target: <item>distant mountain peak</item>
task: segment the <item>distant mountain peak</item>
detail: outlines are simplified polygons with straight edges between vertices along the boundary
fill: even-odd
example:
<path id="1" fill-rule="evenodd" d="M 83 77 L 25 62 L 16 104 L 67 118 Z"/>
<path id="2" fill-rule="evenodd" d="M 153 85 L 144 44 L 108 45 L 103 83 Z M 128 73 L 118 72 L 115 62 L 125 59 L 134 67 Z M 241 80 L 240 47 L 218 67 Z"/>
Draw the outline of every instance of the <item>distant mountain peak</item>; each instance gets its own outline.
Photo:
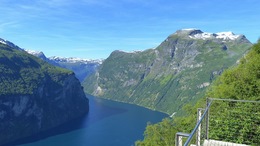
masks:
<path id="1" fill-rule="evenodd" d="M 204 39 L 202 40 L 211 39 L 219 39 L 223 41 L 232 41 L 240 38 L 244 36 L 245 35 L 237 35 L 230 31 L 226 32 L 222 32 L 214 33 L 204 32 L 199 29 L 191 28 L 187 28 L 189 29 L 183 29 L 176 31 L 173 35 L 185 36 L 190 38 L 193 39 Z"/>
<path id="2" fill-rule="evenodd" d="M 35 56 L 39 56 L 44 55 L 45 56 L 43 52 L 42 51 L 38 51 L 25 49 L 26 52 Z"/>
<path id="3" fill-rule="evenodd" d="M 41 60 L 47 61 L 48 60 L 44 53 L 41 51 L 37 51 L 25 49 L 26 52 L 37 57 L 43 59 Z"/>
<path id="4" fill-rule="evenodd" d="M 90 59 L 86 59 L 75 57 L 65 57 L 51 56 L 53 57 L 49 57 L 49 59 L 58 62 L 56 61 L 61 62 L 76 63 L 76 62 L 85 63 L 95 63 L 102 64 L 103 60 L 101 59 L 94 60 Z"/>

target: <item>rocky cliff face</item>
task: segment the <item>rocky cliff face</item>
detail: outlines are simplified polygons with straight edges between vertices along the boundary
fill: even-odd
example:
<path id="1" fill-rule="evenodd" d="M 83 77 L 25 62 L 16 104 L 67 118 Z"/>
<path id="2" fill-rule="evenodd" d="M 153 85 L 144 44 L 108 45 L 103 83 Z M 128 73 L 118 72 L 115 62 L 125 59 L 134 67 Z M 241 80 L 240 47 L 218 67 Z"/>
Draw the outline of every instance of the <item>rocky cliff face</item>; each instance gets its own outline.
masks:
<path id="1" fill-rule="evenodd" d="M 75 77 L 74 73 L 57 67 L 52 66 L 45 62 L 33 56 L 4 44 L 0 44 L 0 91 L 0 145 L 12 141 L 25 137 L 53 128 L 78 117 L 82 116 L 88 112 L 88 100 L 85 95 L 79 81 Z"/>
<path id="2" fill-rule="evenodd" d="M 214 33 L 205 33 L 200 30 L 192 29 L 183 29 L 185 30 L 180 30 L 171 35 L 156 48 L 138 52 L 130 53 L 119 51 L 115 51 L 105 60 L 96 74 L 88 78 L 83 84 L 85 86 L 86 92 L 105 98 L 141 105 L 149 108 L 159 110 L 171 114 L 181 109 L 182 106 L 188 103 L 194 103 L 203 96 L 206 88 L 210 85 L 217 75 L 221 74 L 223 70 L 235 64 L 236 62 L 252 44 L 242 35 L 236 35 L 230 32 Z"/>

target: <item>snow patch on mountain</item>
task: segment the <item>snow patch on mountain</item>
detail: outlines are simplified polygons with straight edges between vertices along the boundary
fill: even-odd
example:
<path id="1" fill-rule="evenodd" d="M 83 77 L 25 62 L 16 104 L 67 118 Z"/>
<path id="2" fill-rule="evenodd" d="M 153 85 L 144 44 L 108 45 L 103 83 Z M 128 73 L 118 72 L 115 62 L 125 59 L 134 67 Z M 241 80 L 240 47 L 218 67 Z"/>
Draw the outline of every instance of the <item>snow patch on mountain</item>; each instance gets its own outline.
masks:
<path id="1" fill-rule="evenodd" d="M 26 52 L 32 55 L 37 56 L 44 55 L 42 51 L 29 50 L 25 49 Z"/>
<path id="2" fill-rule="evenodd" d="M 1 43 L 6 45 L 7 43 L 5 42 L 7 41 L 0 38 L 0 43 Z"/>
<path id="3" fill-rule="evenodd" d="M 210 33 L 205 32 L 201 33 L 193 35 L 189 35 L 190 38 L 199 39 L 204 39 L 202 40 L 213 38 L 215 37 L 215 34 L 211 33 Z"/>
<path id="4" fill-rule="evenodd" d="M 180 34 L 184 35 L 182 34 L 188 35 L 189 38 L 196 39 L 204 39 L 202 40 L 211 39 L 221 39 L 222 41 L 235 40 L 244 35 L 237 35 L 230 31 L 228 32 L 222 32 L 214 33 L 204 32 L 198 29 L 190 28 L 187 29 L 183 29 L 179 30 L 174 34 Z"/>
<path id="5" fill-rule="evenodd" d="M 232 32 L 220 32 L 215 34 L 217 35 L 216 38 L 219 38 L 225 40 L 231 39 L 229 40 L 234 40 L 240 37 L 242 35 L 236 35 Z"/>
<path id="6" fill-rule="evenodd" d="M 63 57 L 53 56 L 48 58 L 51 60 L 52 60 L 56 62 L 60 62 L 73 63 L 85 63 L 83 64 L 95 63 L 102 64 L 103 60 L 101 59 L 94 60 L 90 59 L 85 59 L 74 57 L 67 57 L 69 58 Z"/>

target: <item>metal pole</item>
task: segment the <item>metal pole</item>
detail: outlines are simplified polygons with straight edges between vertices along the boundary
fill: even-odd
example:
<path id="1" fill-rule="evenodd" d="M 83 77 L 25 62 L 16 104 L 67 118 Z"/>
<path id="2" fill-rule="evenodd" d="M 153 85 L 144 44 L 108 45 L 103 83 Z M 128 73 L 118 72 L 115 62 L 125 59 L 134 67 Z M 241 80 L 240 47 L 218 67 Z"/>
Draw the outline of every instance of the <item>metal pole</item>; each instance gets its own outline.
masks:
<path id="1" fill-rule="evenodd" d="M 179 144 L 179 141 L 178 137 L 179 137 L 177 132 L 175 138 L 176 142 L 175 140 L 175 146 L 179 146 L 178 142 Z"/>
<path id="2" fill-rule="evenodd" d="M 182 143 L 183 139 L 181 138 L 185 137 L 189 137 L 191 135 L 187 133 L 177 132 L 176 135 L 176 139 L 175 146 L 182 146 Z"/>
<path id="3" fill-rule="evenodd" d="M 182 136 L 177 133 L 176 134 L 176 141 L 175 146 L 182 146 Z"/>
<path id="4" fill-rule="evenodd" d="M 179 140 L 178 146 L 182 146 L 182 136 L 178 136 L 178 142 Z"/>
<path id="5" fill-rule="evenodd" d="M 209 108 L 206 115 L 206 138 L 208 141 L 209 137 Z M 207 98 L 206 101 L 206 106 L 207 108 L 210 104 L 210 101 L 209 100 L 211 99 Z"/>
<path id="6" fill-rule="evenodd" d="M 196 142 L 197 146 L 200 146 L 200 142 L 201 138 L 200 140 L 201 134 L 201 123 L 200 123 L 197 131 Z M 201 113 L 203 109 L 199 108 L 198 107 L 197 116 L 197 123 L 200 121 L 202 113 Z"/>

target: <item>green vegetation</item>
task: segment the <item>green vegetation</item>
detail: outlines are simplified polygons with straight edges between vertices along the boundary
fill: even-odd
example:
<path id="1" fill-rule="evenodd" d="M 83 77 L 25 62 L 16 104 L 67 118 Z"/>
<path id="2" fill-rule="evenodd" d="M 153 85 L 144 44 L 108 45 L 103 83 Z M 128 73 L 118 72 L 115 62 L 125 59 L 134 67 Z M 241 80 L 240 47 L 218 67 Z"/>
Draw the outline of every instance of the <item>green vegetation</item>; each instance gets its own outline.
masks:
<path id="1" fill-rule="evenodd" d="M 64 69 L 52 66 L 38 58 L 26 53 L 26 52 L 20 50 L 14 49 L 4 44 L 0 44 L 0 75 L 1 73 L 0 80 L 0 95 L 21 94 L 33 94 L 34 90 L 40 85 L 44 78 L 48 78 L 54 80 L 58 84 L 62 85 L 64 80 L 62 79 L 69 74 L 73 73 Z"/>
<path id="2" fill-rule="evenodd" d="M 214 125 L 211 129 L 210 136 L 214 138 L 233 142 L 242 143 L 253 145 L 260 145 L 260 103 L 237 103 L 233 102 L 231 103 L 213 104 L 213 112 L 221 111 L 221 116 L 217 116 L 211 119 L 211 121 Z M 240 60 L 240 64 L 238 66 L 228 70 L 219 78 L 211 89 L 208 93 L 208 97 L 234 99 L 241 100 L 245 100 L 260 101 L 260 41 L 253 46 L 251 51 L 243 58 Z M 229 111 L 234 108 L 233 112 Z"/>
<path id="3" fill-rule="evenodd" d="M 250 103 L 228 102 L 213 102 L 210 111 L 211 115 L 210 122 L 211 127 L 210 128 L 209 134 L 210 139 L 213 139 L 245 144 L 256 145 L 260 145 L 260 108 L 259 103 Z M 207 92 L 207 97 L 218 98 L 260 101 L 260 40 L 258 43 L 254 45 L 248 54 L 240 60 L 240 64 L 227 70 L 218 78 Z M 195 106 L 188 105 L 182 110 L 186 111 L 186 115 L 181 117 L 175 117 L 172 119 L 165 119 L 161 122 L 153 125 L 149 124 L 148 125 L 144 134 L 144 140 L 135 142 L 137 146 L 170 146 L 174 145 L 176 132 L 185 132 L 190 133 L 196 124 L 196 113 L 198 107 L 202 107 L 205 103 L 205 99 L 202 99 L 197 102 Z"/>
<path id="4" fill-rule="evenodd" d="M 168 118 L 163 119 L 162 122 L 161 122 L 154 124 L 148 123 L 148 124 L 144 133 L 144 140 L 140 140 L 135 143 L 136 146 L 174 146 L 175 144 L 175 135 L 177 132 L 181 132 L 190 133 L 193 129 L 196 123 L 196 120 L 197 110 L 194 110 L 198 107 L 202 107 L 200 105 L 203 103 L 201 99 L 194 107 L 189 104 L 188 104 L 182 109 L 188 111 L 189 111 L 188 115 L 180 117 Z"/>

